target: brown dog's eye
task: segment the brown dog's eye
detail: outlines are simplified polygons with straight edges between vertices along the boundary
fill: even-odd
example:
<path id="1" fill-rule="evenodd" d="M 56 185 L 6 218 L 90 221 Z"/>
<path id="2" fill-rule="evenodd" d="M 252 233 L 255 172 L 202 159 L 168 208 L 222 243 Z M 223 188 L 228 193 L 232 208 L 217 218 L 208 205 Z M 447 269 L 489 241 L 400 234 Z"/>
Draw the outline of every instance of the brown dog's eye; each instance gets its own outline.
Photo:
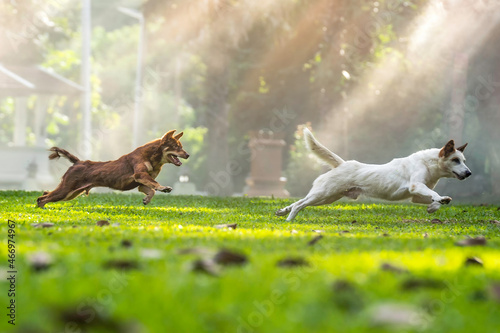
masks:
<path id="1" fill-rule="evenodd" d="M 460 164 L 460 160 L 458 158 L 454 158 L 453 160 L 452 158 L 452 162 L 457 163 L 455 164 Z"/>

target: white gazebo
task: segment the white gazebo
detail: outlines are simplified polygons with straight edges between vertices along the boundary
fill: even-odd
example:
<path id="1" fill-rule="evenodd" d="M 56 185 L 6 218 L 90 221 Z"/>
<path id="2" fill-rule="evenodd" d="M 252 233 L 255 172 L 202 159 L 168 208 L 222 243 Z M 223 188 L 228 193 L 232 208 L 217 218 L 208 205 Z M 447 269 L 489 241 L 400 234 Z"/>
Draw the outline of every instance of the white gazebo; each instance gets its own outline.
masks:
<path id="1" fill-rule="evenodd" d="M 49 170 L 47 147 L 45 146 L 46 132 L 46 115 L 50 97 L 57 95 L 73 96 L 78 97 L 84 91 L 83 87 L 51 71 L 40 66 L 25 66 L 0 64 L 0 99 L 9 97 L 14 98 L 15 108 L 14 123 L 10 125 L 14 127 L 14 132 L 11 144 L 0 146 L 0 189 L 13 189 L 36 190 L 44 189 L 53 186 L 54 179 Z M 35 138 L 35 145 L 27 146 L 26 138 L 28 126 L 32 128 Z M 33 95 L 37 96 L 36 104 L 33 110 L 28 110 L 27 99 Z"/>

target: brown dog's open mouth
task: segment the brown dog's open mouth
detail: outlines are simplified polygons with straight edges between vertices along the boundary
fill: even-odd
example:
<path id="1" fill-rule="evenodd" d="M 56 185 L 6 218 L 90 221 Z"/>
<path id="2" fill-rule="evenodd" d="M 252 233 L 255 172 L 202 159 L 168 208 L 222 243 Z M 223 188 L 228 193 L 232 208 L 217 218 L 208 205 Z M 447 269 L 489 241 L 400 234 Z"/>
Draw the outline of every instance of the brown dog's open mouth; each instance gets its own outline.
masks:
<path id="1" fill-rule="evenodd" d="M 182 163 L 177 156 L 173 154 L 169 154 L 168 157 L 169 161 L 175 165 L 177 166 L 181 166 L 182 164 Z"/>

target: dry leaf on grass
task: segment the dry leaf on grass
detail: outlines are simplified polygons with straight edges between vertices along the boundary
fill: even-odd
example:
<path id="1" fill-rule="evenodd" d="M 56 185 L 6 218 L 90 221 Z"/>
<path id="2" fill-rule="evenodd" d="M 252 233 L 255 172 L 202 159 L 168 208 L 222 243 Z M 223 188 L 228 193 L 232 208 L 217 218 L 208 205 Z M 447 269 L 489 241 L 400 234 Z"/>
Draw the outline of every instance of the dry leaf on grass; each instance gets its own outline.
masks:
<path id="1" fill-rule="evenodd" d="M 215 225 L 214 228 L 221 229 L 229 228 L 230 229 L 236 229 L 237 227 L 237 223 L 234 223 L 230 224 L 223 224 Z"/>
<path id="2" fill-rule="evenodd" d="M 137 262 L 133 260 L 121 259 L 115 259 L 107 261 L 103 265 L 103 267 L 107 269 L 116 269 L 127 270 L 138 269 L 139 267 L 138 263 Z"/>
<path id="3" fill-rule="evenodd" d="M 202 247 L 194 247 L 192 248 L 184 248 L 177 251 L 178 254 L 181 255 L 188 255 L 192 254 L 196 255 L 207 256 L 214 254 L 215 251 L 213 249 Z"/>
<path id="4" fill-rule="evenodd" d="M 51 266 L 53 261 L 52 257 L 49 253 L 43 252 L 39 251 L 41 252 L 36 252 L 29 255 L 28 260 L 32 269 L 37 272 L 41 271 L 46 270 Z"/>
<path id="5" fill-rule="evenodd" d="M 247 263 L 248 261 L 247 257 L 245 255 L 224 249 L 223 249 L 216 253 L 216 254 L 213 259 L 215 263 L 226 266 L 227 265 L 242 265 Z"/>
<path id="6" fill-rule="evenodd" d="M 389 263 L 383 263 L 380 267 L 381 270 L 387 271 L 400 274 L 401 273 L 407 273 L 408 271 L 404 268 L 398 267 L 393 265 Z"/>
<path id="7" fill-rule="evenodd" d="M 500 282 L 496 282 L 492 284 L 491 284 L 489 289 L 490 293 L 492 299 L 497 300 L 495 301 L 500 302 Z"/>
<path id="8" fill-rule="evenodd" d="M 317 243 L 317 242 L 323 238 L 323 236 L 321 235 L 319 235 L 315 237 L 307 243 L 309 245 L 307 246 L 312 246 Z"/>
<path id="9" fill-rule="evenodd" d="M 288 258 L 285 258 L 278 261 L 276 265 L 279 267 L 293 267 L 310 266 L 310 265 L 304 258 L 296 257 L 292 257 Z"/>
<path id="10" fill-rule="evenodd" d="M 477 236 L 479 237 L 471 238 L 470 237 L 463 240 L 461 240 L 455 243 L 455 245 L 460 246 L 482 246 L 486 245 L 486 241 L 485 237 L 481 236 Z"/>
<path id="11" fill-rule="evenodd" d="M 202 273 L 213 276 L 218 276 L 219 274 L 219 269 L 213 260 L 207 259 L 199 259 L 195 261 L 194 261 L 192 266 L 192 270 L 193 272 Z"/>
<path id="12" fill-rule="evenodd" d="M 432 289 L 437 289 L 444 288 L 447 286 L 442 281 L 434 279 L 426 278 L 412 278 L 405 280 L 401 285 L 401 289 L 407 291 L 419 289 L 423 288 Z"/>
<path id="13" fill-rule="evenodd" d="M 371 320 L 374 325 L 389 326 L 400 329 L 409 328 L 420 328 L 425 327 L 428 323 L 425 319 L 429 317 L 421 310 L 409 304 L 398 304 L 386 303 L 384 304 L 380 304 L 371 309 L 370 316 Z"/>
<path id="14" fill-rule="evenodd" d="M 476 257 L 470 257 L 466 259 L 465 264 L 467 266 L 484 266 L 483 262 L 480 258 Z"/>
<path id="15" fill-rule="evenodd" d="M 32 224 L 33 227 L 38 228 L 49 228 L 54 226 L 54 223 L 42 222 L 43 223 L 38 223 Z"/>
<path id="16" fill-rule="evenodd" d="M 125 239 L 121 241 L 121 246 L 127 248 L 132 247 L 132 241 Z"/>
<path id="17" fill-rule="evenodd" d="M 101 227 L 104 226 L 110 225 L 109 221 L 105 220 L 100 220 L 96 222 L 96 225 Z"/>

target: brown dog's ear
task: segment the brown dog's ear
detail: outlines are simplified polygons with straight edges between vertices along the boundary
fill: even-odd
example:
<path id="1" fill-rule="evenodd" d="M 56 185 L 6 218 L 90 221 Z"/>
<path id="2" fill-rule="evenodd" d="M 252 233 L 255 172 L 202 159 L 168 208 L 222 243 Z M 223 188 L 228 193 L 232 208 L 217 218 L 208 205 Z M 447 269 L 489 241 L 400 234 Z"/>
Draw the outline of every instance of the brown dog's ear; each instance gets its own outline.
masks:
<path id="1" fill-rule="evenodd" d="M 183 132 L 181 132 L 174 137 L 177 141 L 178 140 L 183 136 Z"/>
<path id="2" fill-rule="evenodd" d="M 439 157 L 447 157 L 452 154 L 455 150 L 454 145 L 454 140 L 450 140 L 440 151 L 439 153 Z"/>
<path id="3" fill-rule="evenodd" d="M 468 144 L 468 143 L 465 144 L 455 149 L 463 153 Z"/>
<path id="4" fill-rule="evenodd" d="M 162 137 L 161 142 L 165 142 L 171 138 L 176 130 L 172 130 L 170 131 L 169 131 Z"/>

